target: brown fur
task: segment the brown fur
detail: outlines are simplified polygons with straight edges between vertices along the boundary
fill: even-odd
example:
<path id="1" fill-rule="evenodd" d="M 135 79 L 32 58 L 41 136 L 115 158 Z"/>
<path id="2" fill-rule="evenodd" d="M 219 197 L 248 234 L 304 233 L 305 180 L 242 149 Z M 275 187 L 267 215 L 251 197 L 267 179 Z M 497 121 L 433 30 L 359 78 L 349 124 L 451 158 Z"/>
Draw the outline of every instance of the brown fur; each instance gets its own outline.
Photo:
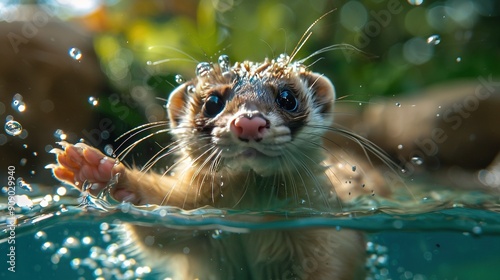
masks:
<path id="1" fill-rule="evenodd" d="M 216 207 L 249 210 L 290 210 L 307 207 L 325 211 L 341 211 L 340 201 L 347 201 L 364 193 L 369 195 L 379 183 L 380 175 L 363 172 L 363 164 L 358 164 L 356 172 L 350 163 L 358 161 L 347 154 L 340 156 L 328 141 L 322 141 L 321 136 L 331 126 L 335 93 L 331 82 L 323 76 L 284 61 L 266 61 L 260 64 L 247 62 L 236 65 L 226 74 L 217 66 L 180 86 L 170 95 L 168 109 L 172 133 L 178 142 L 171 148 L 180 157 L 171 175 L 164 175 L 127 168 L 122 164 L 114 167 L 101 161 L 97 162 L 99 151 L 81 144 L 77 147 L 69 145 L 57 156 L 61 166 L 54 169 L 54 174 L 59 178 L 70 182 L 88 180 L 103 184 L 105 180 L 94 178 L 81 166 L 94 161 L 96 165 L 90 168 L 106 174 L 122 173 L 118 185 L 111 191 L 117 200 L 128 200 L 137 205 L 152 204 L 175 206 L 185 209 L 192 209 L 208 205 Z M 193 237 L 192 233 L 159 228 L 127 225 L 126 230 L 131 238 L 140 244 L 140 251 L 161 268 L 172 272 L 177 279 L 362 279 L 364 272 L 364 241 L 361 233 L 345 229 L 316 228 L 296 230 L 278 230 L 229 235 L 220 239 L 213 239 L 209 232 Z M 227 130 L 233 116 L 249 110 L 261 114 L 270 120 L 269 130 L 261 142 L 242 143 Z M 276 107 L 275 98 L 282 88 L 291 89 L 299 103 L 297 112 L 287 112 Z M 220 114 L 214 117 L 206 117 L 202 112 L 205 99 L 215 93 L 225 98 L 226 106 Z M 267 153 L 282 149 L 281 156 L 250 157 L 239 155 L 247 147 L 257 148 Z M 238 159 L 217 157 L 222 153 L 231 153 L 233 148 Z M 191 248 L 188 255 L 183 252 L 184 248 Z M 207 153 L 214 146 L 214 154 Z M 248 166 L 239 164 L 248 160 Z"/>

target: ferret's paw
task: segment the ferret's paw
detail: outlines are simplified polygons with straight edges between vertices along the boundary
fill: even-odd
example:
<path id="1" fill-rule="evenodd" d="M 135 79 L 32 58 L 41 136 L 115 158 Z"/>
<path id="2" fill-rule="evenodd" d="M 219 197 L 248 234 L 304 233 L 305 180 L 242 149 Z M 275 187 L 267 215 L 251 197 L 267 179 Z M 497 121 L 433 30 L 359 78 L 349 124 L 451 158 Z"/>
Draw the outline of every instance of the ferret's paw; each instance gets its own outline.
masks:
<path id="1" fill-rule="evenodd" d="M 117 164 L 115 160 L 106 156 L 98 150 L 83 143 L 78 143 L 74 145 L 64 142 L 59 142 L 63 149 L 53 149 L 51 152 L 57 155 L 57 164 L 48 166 L 53 170 L 53 173 L 56 178 L 74 185 L 78 188 L 81 189 L 85 181 L 92 183 L 92 187 L 88 190 L 91 194 L 95 195 L 99 193 L 117 173 L 125 172 L 125 167 L 121 164 Z"/>

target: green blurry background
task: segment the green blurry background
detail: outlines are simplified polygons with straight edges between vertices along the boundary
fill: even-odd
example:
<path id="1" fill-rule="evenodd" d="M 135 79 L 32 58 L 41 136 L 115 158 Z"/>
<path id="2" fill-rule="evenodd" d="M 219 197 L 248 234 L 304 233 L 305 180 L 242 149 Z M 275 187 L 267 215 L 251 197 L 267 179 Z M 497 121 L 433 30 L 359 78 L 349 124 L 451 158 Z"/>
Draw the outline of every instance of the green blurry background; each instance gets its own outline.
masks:
<path id="1" fill-rule="evenodd" d="M 319 59 L 311 68 L 331 78 L 336 86 L 339 96 L 348 95 L 350 100 L 365 101 L 379 95 L 391 96 L 403 92 L 411 92 L 433 83 L 463 78 L 475 79 L 479 76 L 499 76 L 500 34 L 497 30 L 499 22 L 499 4 L 491 0 L 474 1 L 462 0 L 434 1 L 375 0 L 367 1 L 243 1 L 239 0 L 161 1 L 104 1 L 90 14 L 78 19 L 95 32 L 95 47 L 103 69 L 114 87 L 125 95 L 130 94 L 133 89 L 143 95 L 153 91 L 155 96 L 166 97 L 175 85 L 174 76 L 180 74 L 187 79 L 194 75 L 195 61 L 215 62 L 221 53 L 227 54 L 233 61 L 250 60 L 261 61 L 266 57 L 275 57 L 284 52 L 291 53 L 306 29 L 325 12 L 334 11 L 314 26 L 312 35 L 296 58 L 302 58 L 321 48 L 342 43 L 352 45 L 364 51 L 338 50 L 325 53 L 308 60 L 309 65 Z M 164 117 L 160 107 L 149 104 L 143 104 L 145 118 L 151 121 Z M 148 65 L 148 60 L 158 65 Z"/>

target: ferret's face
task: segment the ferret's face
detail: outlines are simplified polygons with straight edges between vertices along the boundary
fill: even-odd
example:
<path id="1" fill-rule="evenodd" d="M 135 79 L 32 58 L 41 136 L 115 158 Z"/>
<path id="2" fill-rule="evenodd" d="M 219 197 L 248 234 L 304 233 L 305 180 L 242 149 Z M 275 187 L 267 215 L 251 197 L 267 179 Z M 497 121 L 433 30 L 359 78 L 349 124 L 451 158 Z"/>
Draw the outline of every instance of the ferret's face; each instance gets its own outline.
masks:
<path id="1" fill-rule="evenodd" d="M 332 108 L 334 97 L 334 89 L 329 80 L 320 75 L 288 66 L 279 66 L 275 61 L 260 63 L 245 62 L 226 69 L 217 65 L 205 68 L 205 72 L 199 73 L 196 78 L 182 85 L 170 95 L 168 107 L 173 136 L 177 138 L 182 149 L 198 166 L 218 169 L 223 168 L 236 172 L 254 171 L 258 174 L 264 176 L 278 172 L 298 170 L 298 166 L 317 163 L 313 153 L 321 150 L 321 136 L 332 122 Z"/>

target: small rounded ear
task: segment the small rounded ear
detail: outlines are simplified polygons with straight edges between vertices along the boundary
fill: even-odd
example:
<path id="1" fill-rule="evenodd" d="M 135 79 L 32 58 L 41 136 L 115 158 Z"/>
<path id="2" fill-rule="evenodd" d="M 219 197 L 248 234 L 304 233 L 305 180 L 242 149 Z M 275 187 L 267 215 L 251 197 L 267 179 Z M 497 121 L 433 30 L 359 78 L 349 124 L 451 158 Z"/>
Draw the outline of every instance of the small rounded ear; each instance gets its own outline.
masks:
<path id="1" fill-rule="evenodd" d="M 332 83 L 328 78 L 321 74 L 315 73 L 309 73 L 304 76 L 308 81 L 309 86 L 314 97 L 314 102 L 319 105 L 322 106 L 321 113 L 327 113 L 331 112 L 333 108 L 333 104 L 335 100 L 335 89 Z"/>
<path id="2" fill-rule="evenodd" d="M 170 94 L 168 100 L 167 107 L 167 111 L 170 124 L 170 127 L 173 128 L 177 127 L 182 118 L 184 111 L 184 107 L 187 101 L 188 97 L 187 88 L 191 83 L 185 83 L 175 88 Z"/>

